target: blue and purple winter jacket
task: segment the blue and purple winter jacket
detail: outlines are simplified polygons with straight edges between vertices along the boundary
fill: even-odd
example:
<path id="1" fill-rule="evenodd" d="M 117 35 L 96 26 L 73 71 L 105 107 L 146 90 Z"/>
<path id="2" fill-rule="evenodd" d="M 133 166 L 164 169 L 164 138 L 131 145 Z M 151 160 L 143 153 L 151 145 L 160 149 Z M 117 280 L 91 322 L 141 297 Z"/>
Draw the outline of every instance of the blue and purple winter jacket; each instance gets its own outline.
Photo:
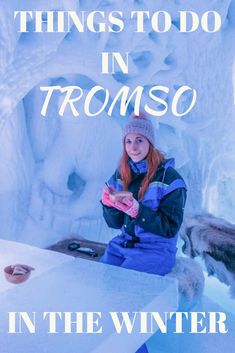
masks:
<path id="1" fill-rule="evenodd" d="M 137 248 L 150 249 L 158 251 L 167 250 L 175 255 L 177 250 L 176 244 L 177 242 L 177 234 L 183 220 L 183 216 L 186 199 L 186 186 L 184 180 L 174 168 L 174 160 L 170 159 L 161 163 L 143 198 L 140 202 L 140 206 L 138 214 L 136 218 L 132 218 L 124 213 L 114 208 L 103 205 L 103 214 L 108 226 L 112 228 L 121 229 L 121 234 L 117 237 L 112 240 L 117 242 L 125 248 Z M 138 200 L 138 193 L 147 171 L 147 162 L 144 160 L 137 163 L 130 161 L 132 180 L 127 189 L 132 192 L 134 197 Z M 108 181 L 108 185 L 113 185 L 117 191 L 123 191 L 123 186 L 118 169 Z"/>

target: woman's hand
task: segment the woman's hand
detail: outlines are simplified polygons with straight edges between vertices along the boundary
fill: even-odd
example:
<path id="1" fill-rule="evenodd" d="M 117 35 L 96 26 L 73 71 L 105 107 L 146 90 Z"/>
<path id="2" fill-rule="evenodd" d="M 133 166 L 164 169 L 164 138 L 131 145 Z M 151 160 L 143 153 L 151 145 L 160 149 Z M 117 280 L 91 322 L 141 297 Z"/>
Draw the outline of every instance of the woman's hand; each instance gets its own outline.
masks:
<path id="1" fill-rule="evenodd" d="M 137 200 L 133 198 L 131 199 L 127 197 L 122 198 L 122 202 L 118 201 L 111 201 L 110 199 L 110 195 L 112 192 L 112 191 L 111 187 L 105 187 L 102 192 L 102 202 L 105 206 L 112 207 L 116 208 L 116 209 L 125 213 L 134 218 L 137 216 L 139 209 L 139 204 Z"/>
<path id="2" fill-rule="evenodd" d="M 119 210 L 127 214 L 133 218 L 134 218 L 137 216 L 139 209 L 139 203 L 136 199 L 132 198 L 132 199 L 126 197 L 122 199 L 122 202 L 116 201 L 113 206 L 114 207 Z"/>

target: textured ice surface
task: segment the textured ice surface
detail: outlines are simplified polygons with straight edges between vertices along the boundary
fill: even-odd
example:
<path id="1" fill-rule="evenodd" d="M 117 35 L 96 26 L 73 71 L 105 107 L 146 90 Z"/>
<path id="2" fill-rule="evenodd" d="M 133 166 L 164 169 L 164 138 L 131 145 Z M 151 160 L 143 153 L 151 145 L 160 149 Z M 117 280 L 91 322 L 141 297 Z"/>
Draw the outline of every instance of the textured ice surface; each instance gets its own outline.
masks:
<path id="1" fill-rule="evenodd" d="M 146 340 L 150 337 L 151 333 L 139 334 L 140 320 L 136 319 L 132 335 L 128 333 L 123 328 L 120 341 L 120 334 L 117 334 L 108 312 L 123 312 L 157 311 L 162 315 L 167 311 L 175 311 L 177 307 L 177 282 L 172 279 L 121 268 L 71 257 L 27 246 L 23 248 L 22 244 L 1 241 L 0 253 L 1 257 L 5 255 L 5 262 L 20 261 L 24 258 L 24 263 L 31 264 L 35 267 L 36 276 L 32 277 L 25 283 L 9 287 L 6 281 L 2 281 L 1 285 L 0 302 L 1 322 L 0 329 L 1 353 L 14 353 L 18 351 L 19 347 L 23 347 L 25 353 L 32 353 L 32 346 L 34 353 L 39 353 L 58 351 L 69 353 L 76 351 L 87 353 L 96 352 L 109 352 L 111 348 L 113 353 L 123 352 L 132 353 Z M 103 328 L 103 334 L 96 334 L 76 333 L 76 326 L 72 323 L 72 334 L 64 333 L 64 320 L 58 319 L 56 326 L 57 334 L 48 334 L 48 320 L 43 320 L 43 312 L 54 312 L 72 312 L 75 321 L 75 312 L 101 312 L 101 324 Z M 35 333 L 29 333 L 22 323 L 23 334 L 8 334 L 8 312 L 25 312 L 30 315 L 36 311 L 36 328 Z M 86 331 L 86 321 L 84 321 L 84 331 Z"/>
<path id="2" fill-rule="evenodd" d="M 109 89 L 112 97 L 124 83 L 133 88 L 142 84 L 146 89 L 157 83 L 170 87 L 169 102 L 179 86 L 185 84 L 195 88 L 198 94 L 197 104 L 189 115 L 181 119 L 171 116 L 170 111 L 162 118 L 152 118 L 156 129 L 158 147 L 176 158 L 177 166 L 187 182 L 189 195 L 186 212 L 191 213 L 206 210 L 231 221 L 235 220 L 234 193 L 235 187 L 234 106 L 232 74 L 234 55 L 234 0 L 194 2 L 178 1 L 131 1 L 127 2 L 113 1 L 70 1 L 41 1 L 12 1 L 1 4 L 0 92 L 1 96 L 0 107 L 1 161 L 0 184 L 0 236 L 9 239 L 16 239 L 42 246 L 61 239 L 69 233 L 79 233 L 93 240 L 107 241 L 114 233 L 104 224 L 99 203 L 100 194 L 105 181 L 115 169 L 121 152 L 120 128 L 128 118 L 120 118 L 117 108 L 110 119 L 105 113 L 102 117 L 83 119 L 81 113 L 79 118 L 73 118 L 69 112 L 62 118 L 58 116 L 59 97 L 55 96 L 50 105 L 47 117 L 43 118 L 40 113 L 45 93 L 41 92 L 39 87 L 49 85 L 78 85 L 87 90 L 98 84 Z M 87 10 L 96 9 L 107 11 L 122 9 L 125 20 L 125 30 L 120 33 L 79 33 L 71 27 L 71 33 L 17 33 L 11 11 L 29 8 L 33 10 L 39 9 L 52 10 Z M 221 13 L 223 25 L 220 32 L 212 34 L 201 31 L 185 35 L 179 32 L 179 10 L 186 9 L 202 13 L 210 9 Z M 133 23 L 127 18 L 131 10 L 157 11 L 163 9 L 170 13 L 173 21 L 172 31 L 162 34 L 155 33 L 147 22 L 145 33 L 133 34 Z M 117 50 L 130 53 L 129 74 L 102 75 L 100 52 Z M 142 104 L 150 101 L 145 93 Z M 185 96 L 184 106 L 190 97 Z"/>

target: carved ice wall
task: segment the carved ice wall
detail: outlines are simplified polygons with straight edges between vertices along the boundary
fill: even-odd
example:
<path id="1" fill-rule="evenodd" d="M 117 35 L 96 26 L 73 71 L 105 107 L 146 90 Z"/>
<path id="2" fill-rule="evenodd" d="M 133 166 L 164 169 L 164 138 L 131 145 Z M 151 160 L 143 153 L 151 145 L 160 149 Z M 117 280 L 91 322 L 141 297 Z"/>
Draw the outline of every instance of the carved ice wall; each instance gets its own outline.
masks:
<path id="1" fill-rule="evenodd" d="M 78 85 L 86 89 L 98 84 L 109 89 L 112 97 L 124 83 L 134 89 L 137 85 L 150 86 L 159 83 L 170 87 L 169 102 L 179 86 L 187 84 L 198 91 L 197 103 L 191 113 L 180 119 L 171 116 L 170 110 L 164 117 L 152 119 L 156 129 L 157 145 L 169 155 L 176 157 L 176 165 L 185 178 L 189 189 L 187 212 L 192 213 L 206 210 L 231 221 L 235 218 L 235 202 L 233 197 L 235 189 L 234 113 L 232 76 L 234 53 L 235 0 L 198 2 L 177 0 L 173 1 L 116 1 L 62 1 L 12 1 L 1 5 L 0 62 L 0 128 L 1 142 L 0 159 L 1 163 L 0 182 L 0 237 L 16 239 L 43 246 L 50 244 L 72 232 L 80 234 L 94 240 L 107 241 L 113 233 L 104 223 L 99 202 L 100 194 L 105 180 L 111 175 L 117 164 L 121 150 L 121 127 L 126 119 L 120 117 L 116 109 L 112 118 L 105 116 L 86 119 L 82 117 L 74 118 L 67 110 L 65 118 L 58 116 L 59 97 L 55 96 L 46 118 L 41 117 L 40 111 L 46 94 L 40 91 L 40 86 L 56 84 L 67 85 Z M 13 10 L 29 9 L 34 10 L 98 10 L 110 11 L 120 9 L 124 12 L 126 30 L 118 34 L 107 33 L 96 34 L 90 32 L 78 33 L 73 27 L 69 34 L 59 33 L 17 33 L 12 16 Z M 178 11 L 182 8 L 202 13 L 208 10 L 217 10 L 222 16 L 223 25 L 220 33 L 210 34 L 199 30 L 194 33 L 185 35 L 179 32 L 178 26 L 179 22 Z M 171 14 L 173 21 L 172 30 L 164 35 L 155 33 L 147 24 L 145 33 L 133 34 L 133 24 L 128 19 L 128 12 L 136 9 L 155 11 L 163 9 Z M 130 52 L 129 74 L 101 75 L 101 51 Z M 145 94 L 142 105 L 150 99 Z M 191 99 L 185 95 L 185 104 Z M 95 100 L 94 105 L 101 104 Z"/>

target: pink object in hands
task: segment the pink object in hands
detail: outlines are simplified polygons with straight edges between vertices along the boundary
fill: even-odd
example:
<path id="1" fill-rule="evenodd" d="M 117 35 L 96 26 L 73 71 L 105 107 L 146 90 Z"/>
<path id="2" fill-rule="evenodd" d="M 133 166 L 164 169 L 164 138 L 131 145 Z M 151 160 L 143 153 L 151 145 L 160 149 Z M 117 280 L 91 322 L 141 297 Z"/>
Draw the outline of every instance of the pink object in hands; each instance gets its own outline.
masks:
<path id="1" fill-rule="evenodd" d="M 114 202 L 110 200 L 110 189 L 107 187 L 106 186 L 103 190 L 102 195 L 102 203 L 107 206 L 110 207 L 115 207 L 114 204 Z"/>
<path id="2" fill-rule="evenodd" d="M 122 202 L 116 201 L 118 202 L 115 202 L 113 207 L 114 207 L 123 212 L 127 214 L 133 218 L 134 218 L 137 216 L 139 209 L 139 204 L 137 200 L 133 198 L 131 199 L 130 199 L 126 197 L 122 199 Z"/>

